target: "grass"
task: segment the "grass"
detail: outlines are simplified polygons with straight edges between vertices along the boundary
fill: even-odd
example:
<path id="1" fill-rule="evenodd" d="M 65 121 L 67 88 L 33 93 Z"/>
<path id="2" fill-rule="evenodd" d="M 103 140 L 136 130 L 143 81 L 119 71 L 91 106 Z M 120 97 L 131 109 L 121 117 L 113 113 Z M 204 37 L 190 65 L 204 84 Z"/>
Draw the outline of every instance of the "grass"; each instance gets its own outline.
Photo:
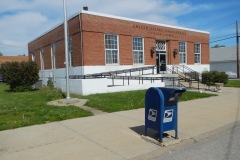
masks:
<path id="1" fill-rule="evenodd" d="M 227 84 L 224 85 L 224 87 L 233 87 L 240 88 L 240 80 L 228 80 Z"/>
<path id="2" fill-rule="evenodd" d="M 60 90 L 47 87 L 38 90 L 26 92 L 9 92 L 9 86 L 5 84 L 0 84 L 0 130 L 10 129 L 33 125 L 74 118 L 81 117 L 91 116 L 92 113 L 73 106 L 63 107 L 59 107 L 47 105 L 47 102 L 50 101 L 64 98 L 64 96 Z M 112 93 L 101 94 L 97 94 L 86 96 L 81 96 L 73 95 L 72 97 L 84 98 L 89 100 L 86 105 L 107 112 L 112 112 L 135 109 L 144 107 L 144 99 L 146 90 L 141 90 L 137 91 L 133 91 Z M 189 92 L 187 91 L 181 96 L 180 101 L 184 101 L 215 96 L 214 94 L 201 93 L 195 92 Z"/>
<path id="3" fill-rule="evenodd" d="M 92 113 L 73 106 L 63 107 L 50 106 L 46 104 L 49 101 L 63 98 L 64 96 L 59 90 L 46 87 L 39 90 L 32 91 L 26 92 L 9 92 L 9 86 L 5 84 L 0 84 L 0 130 L 11 129 L 26 126 L 37 124 L 41 124 L 54 121 L 58 121 L 73 118 L 91 116 Z"/>
<path id="4" fill-rule="evenodd" d="M 137 91 L 119 92 L 115 93 L 97 94 L 86 96 L 79 96 L 77 97 L 82 98 L 88 99 L 91 101 L 88 101 L 86 105 L 107 112 L 113 112 L 127 110 L 142 108 L 144 107 L 144 99 L 146 91 L 147 90 L 141 90 Z M 187 91 L 181 96 L 180 101 L 186 101 L 195 99 L 211 97 L 212 96 L 217 96 L 214 94 L 201 93 L 195 92 L 191 92 Z"/>

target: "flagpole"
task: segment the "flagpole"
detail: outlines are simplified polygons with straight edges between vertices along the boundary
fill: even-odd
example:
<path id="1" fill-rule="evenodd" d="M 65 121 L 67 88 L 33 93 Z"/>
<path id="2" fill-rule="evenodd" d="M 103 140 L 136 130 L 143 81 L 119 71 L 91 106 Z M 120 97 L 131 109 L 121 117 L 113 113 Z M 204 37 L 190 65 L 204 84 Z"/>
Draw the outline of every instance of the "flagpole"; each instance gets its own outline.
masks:
<path id="1" fill-rule="evenodd" d="M 67 92 L 66 99 L 69 100 L 70 98 L 69 82 L 69 65 L 68 50 L 68 38 L 67 27 L 68 29 L 67 20 L 67 13 L 66 4 L 65 0 L 63 0 L 64 12 L 64 30 L 65 46 L 65 57 L 66 73 L 66 94 Z"/>

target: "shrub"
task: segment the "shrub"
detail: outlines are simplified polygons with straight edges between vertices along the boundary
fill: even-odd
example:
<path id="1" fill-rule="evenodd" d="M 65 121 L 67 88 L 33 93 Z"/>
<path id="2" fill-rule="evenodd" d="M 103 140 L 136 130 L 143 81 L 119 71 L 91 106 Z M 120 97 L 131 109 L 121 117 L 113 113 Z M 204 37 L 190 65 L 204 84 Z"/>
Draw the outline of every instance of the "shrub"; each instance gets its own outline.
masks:
<path id="1" fill-rule="evenodd" d="M 26 62 L 6 62 L 2 64 L 1 63 L 0 72 L 2 75 L 5 83 L 6 83 L 10 85 L 10 90 L 14 91 L 18 91 L 18 92 L 30 90 L 32 89 L 32 85 L 36 83 L 38 80 L 39 79 L 38 72 L 37 64 L 35 62 L 30 61 Z"/>
<path id="2" fill-rule="evenodd" d="M 224 72 L 211 71 L 209 72 L 203 72 L 202 75 L 202 83 L 205 84 L 210 85 L 214 85 L 216 83 L 222 83 L 226 84 L 228 80 L 228 75 Z"/>

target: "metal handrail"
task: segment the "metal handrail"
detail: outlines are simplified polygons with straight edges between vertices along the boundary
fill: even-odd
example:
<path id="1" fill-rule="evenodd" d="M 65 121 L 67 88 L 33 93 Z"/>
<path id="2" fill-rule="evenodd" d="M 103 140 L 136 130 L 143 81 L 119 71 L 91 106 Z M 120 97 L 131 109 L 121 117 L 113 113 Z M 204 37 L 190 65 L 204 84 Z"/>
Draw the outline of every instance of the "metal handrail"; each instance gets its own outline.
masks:
<path id="1" fill-rule="evenodd" d="M 139 71 L 139 74 L 139 75 L 144 75 L 143 72 L 143 71 L 152 69 L 152 75 L 154 72 L 154 70 L 156 66 L 147 66 L 145 67 L 141 67 L 128 69 L 120 70 L 105 72 L 91 74 L 81 75 L 70 75 L 69 78 L 74 79 L 81 79 L 98 78 L 104 78 L 108 77 L 117 76 L 118 74 L 129 73 L 130 73 L 130 77 L 132 72 L 136 72 Z M 142 73 L 143 74 L 140 74 L 141 71 Z"/>
<path id="2" fill-rule="evenodd" d="M 185 67 L 186 68 L 190 71 L 194 71 L 195 74 L 195 78 L 193 78 L 192 76 L 187 77 L 187 74 L 183 72 L 181 72 L 175 71 L 175 68 L 179 69 L 178 68 L 180 67 L 176 66 L 171 67 L 174 69 L 166 68 L 173 73 L 174 73 L 178 74 L 179 78 L 179 80 L 183 79 L 185 82 L 189 82 L 189 88 L 192 88 L 192 83 L 193 81 L 197 81 L 198 85 L 197 89 L 199 90 L 200 88 L 199 89 L 200 77 L 200 73 L 199 73 L 187 67 Z M 196 77 L 197 77 L 196 74 L 197 73 L 198 73 L 198 77 L 197 79 Z M 184 71 L 184 67 L 183 67 L 182 71 Z M 180 83 L 179 81 L 179 85 L 183 85 Z"/>
<path id="3" fill-rule="evenodd" d="M 126 79 L 128 83 L 126 84 L 130 85 L 130 80 L 138 80 L 140 85 L 142 83 L 144 83 L 144 81 L 151 81 L 151 83 L 155 83 L 153 82 L 159 80 L 162 82 L 165 80 L 169 80 L 173 82 L 172 84 L 174 84 L 171 86 L 175 87 L 175 81 L 177 81 L 177 77 L 147 77 L 131 76 L 113 76 L 107 79 L 112 79 L 112 85 L 110 86 L 115 86 L 114 80 L 117 79 L 122 79 L 123 81 L 123 86 L 125 85 L 125 81 Z"/>

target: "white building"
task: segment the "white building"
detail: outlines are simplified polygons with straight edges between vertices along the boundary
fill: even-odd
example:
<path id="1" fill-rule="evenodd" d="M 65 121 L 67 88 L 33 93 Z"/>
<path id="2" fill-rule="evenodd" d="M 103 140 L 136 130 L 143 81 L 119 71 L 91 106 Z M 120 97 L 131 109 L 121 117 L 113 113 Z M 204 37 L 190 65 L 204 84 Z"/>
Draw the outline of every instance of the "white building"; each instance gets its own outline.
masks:
<path id="1" fill-rule="evenodd" d="M 210 50 L 210 71 L 219 71 L 226 72 L 227 75 L 228 73 L 229 78 L 237 78 L 237 61 L 236 46 L 230 46 L 230 47 L 212 48 Z"/>

